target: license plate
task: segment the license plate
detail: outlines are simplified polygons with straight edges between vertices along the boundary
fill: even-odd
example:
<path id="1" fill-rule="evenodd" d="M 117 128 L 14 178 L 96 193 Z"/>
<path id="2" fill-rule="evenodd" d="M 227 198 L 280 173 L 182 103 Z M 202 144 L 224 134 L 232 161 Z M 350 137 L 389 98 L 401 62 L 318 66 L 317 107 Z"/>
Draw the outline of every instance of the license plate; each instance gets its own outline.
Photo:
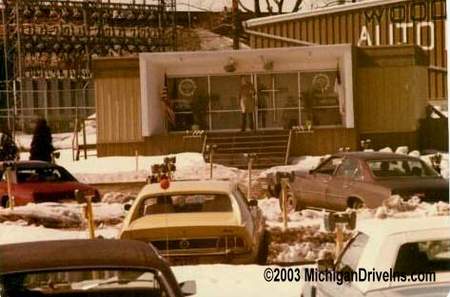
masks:
<path id="1" fill-rule="evenodd" d="M 199 264 L 199 262 L 197 258 L 187 257 L 171 257 L 168 259 L 171 264 L 175 266 L 188 265 L 195 265 Z"/>

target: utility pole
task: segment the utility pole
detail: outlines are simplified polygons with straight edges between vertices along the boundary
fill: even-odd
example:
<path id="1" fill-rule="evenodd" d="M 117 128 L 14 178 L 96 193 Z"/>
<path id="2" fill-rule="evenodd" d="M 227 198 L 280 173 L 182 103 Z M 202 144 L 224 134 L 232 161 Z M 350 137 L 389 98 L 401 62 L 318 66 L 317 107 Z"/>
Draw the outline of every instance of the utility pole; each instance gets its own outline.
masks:
<path id="1" fill-rule="evenodd" d="M 233 0 L 232 3 L 232 13 L 233 33 L 233 49 L 237 49 L 236 50 L 240 48 L 240 30 L 241 28 L 239 11 L 238 4 L 238 0 Z"/>

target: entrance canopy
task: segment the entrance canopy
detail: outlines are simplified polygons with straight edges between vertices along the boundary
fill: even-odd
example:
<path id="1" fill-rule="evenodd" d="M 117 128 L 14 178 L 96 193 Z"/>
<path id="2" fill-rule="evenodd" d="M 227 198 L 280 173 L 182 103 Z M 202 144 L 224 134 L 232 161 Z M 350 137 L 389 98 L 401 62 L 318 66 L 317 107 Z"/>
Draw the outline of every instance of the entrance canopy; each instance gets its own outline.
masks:
<path id="1" fill-rule="evenodd" d="M 151 136 L 171 132 L 198 129 L 213 131 L 235 130 L 239 129 L 240 113 L 239 93 L 243 79 L 249 82 L 254 89 L 255 99 L 254 117 L 257 129 L 288 129 L 294 126 L 335 127 L 354 128 L 353 97 L 352 46 L 347 44 L 339 45 L 240 50 L 234 51 L 157 53 L 144 53 L 139 55 L 140 65 L 142 119 L 142 136 Z"/>

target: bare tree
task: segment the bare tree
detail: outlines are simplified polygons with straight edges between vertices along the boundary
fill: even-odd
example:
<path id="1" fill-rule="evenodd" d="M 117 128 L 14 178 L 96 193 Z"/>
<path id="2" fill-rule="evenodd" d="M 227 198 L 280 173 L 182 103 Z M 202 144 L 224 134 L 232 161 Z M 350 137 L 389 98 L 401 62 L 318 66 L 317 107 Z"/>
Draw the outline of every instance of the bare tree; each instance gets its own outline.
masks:
<path id="1" fill-rule="evenodd" d="M 303 2 L 303 0 L 295 0 L 295 1 L 294 5 L 290 11 L 286 11 L 285 6 L 286 3 L 285 0 L 264 0 L 266 5 L 267 11 L 270 14 L 279 14 L 287 12 L 296 12 L 300 10 L 300 7 Z M 259 16 L 262 14 L 261 9 L 261 1 L 264 1 L 262 0 L 254 0 L 254 10 L 251 9 L 243 4 L 241 0 L 239 0 L 239 4 L 240 8 L 246 12 L 252 12 L 256 15 L 254 16 Z"/>

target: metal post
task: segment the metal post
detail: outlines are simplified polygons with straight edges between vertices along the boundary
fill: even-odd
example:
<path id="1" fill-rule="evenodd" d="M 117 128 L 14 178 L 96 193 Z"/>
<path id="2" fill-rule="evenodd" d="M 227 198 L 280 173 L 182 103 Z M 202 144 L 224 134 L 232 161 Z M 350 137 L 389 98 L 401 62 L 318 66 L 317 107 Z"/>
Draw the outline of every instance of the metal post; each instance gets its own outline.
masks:
<path id="1" fill-rule="evenodd" d="M 86 214 L 86 218 L 88 222 L 88 226 L 89 238 L 91 239 L 95 239 L 95 227 L 93 215 L 92 201 L 92 197 L 91 196 L 87 196 L 89 197 L 86 197 L 86 208 L 85 210 Z"/>
<path id="2" fill-rule="evenodd" d="M 288 220 L 287 211 L 287 202 L 286 187 L 287 187 L 286 183 L 287 183 L 285 179 L 281 179 L 281 183 L 282 205 L 282 210 L 283 228 L 285 230 L 287 230 L 288 224 L 287 225 Z"/>
<path id="3" fill-rule="evenodd" d="M 233 49 L 239 49 L 240 47 L 240 26 L 238 0 L 233 0 L 232 3 L 232 9 L 233 29 Z"/>
<path id="4" fill-rule="evenodd" d="M 8 27 L 6 23 L 5 12 L 5 5 L 2 10 L 2 15 L 3 31 L 4 29 L 3 36 L 3 48 L 4 60 L 5 82 L 6 100 L 7 112 L 7 116 L 8 128 L 10 129 L 12 128 L 10 114 L 10 94 L 9 88 L 10 90 L 9 81 L 8 54 Z M 12 136 L 14 140 L 14 133 Z"/>
<path id="5" fill-rule="evenodd" d="M 16 1 L 16 21 L 17 43 L 17 54 L 18 72 L 18 76 L 17 80 L 20 82 L 19 87 L 19 97 L 21 105 L 22 112 L 21 115 L 21 119 L 20 117 L 22 131 L 24 134 L 24 124 L 25 126 L 23 115 L 23 95 L 22 74 L 22 63 L 21 42 L 21 32 L 22 26 L 21 28 L 19 13 L 20 15 L 19 4 L 20 1 Z M 16 98 L 15 105 L 17 109 L 17 100 Z"/>
<path id="6" fill-rule="evenodd" d="M 209 153 L 210 169 L 210 179 L 213 179 L 213 160 L 214 150 L 211 145 Z"/>
<path id="7" fill-rule="evenodd" d="M 138 151 L 136 148 L 135 153 L 135 169 L 137 173 L 139 169 L 139 162 L 138 157 L 139 159 Z"/>
<path id="8" fill-rule="evenodd" d="M 11 178 L 12 174 L 11 167 L 7 166 L 9 167 L 6 167 L 6 174 L 7 188 L 9 203 L 9 207 L 12 211 L 14 208 L 15 200 L 13 196 L 12 195 L 12 187 L 11 182 L 12 184 Z"/>
<path id="9" fill-rule="evenodd" d="M 336 225 L 336 248 L 335 252 L 336 258 L 339 256 L 341 251 L 342 251 L 344 238 L 343 233 L 343 224 L 339 223 L 337 224 Z"/>
<path id="10" fill-rule="evenodd" d="M 83 144 L 84 146 L 84 158 L 87 159 L 87 144 L 86 133 L 85 120 L 83 120 L 82 125 Z"/>
<path id="11" fill-rule="evenodd" d="M 81 204 L 86 203 L 83 207 L 84 217 L 86 218 L 88 227 L 88 234 L 90 239 L 95 239 L 95 228 L 93 212 L 92 204 L 92 200 L 93 196 L 86 196 L 83 192 L 78 189 L 77 188 L 74 192 L 75 200 L 76 198 L 77 202 Z"/>
<path id="12" fill-rule="evenodd" d="M 250 158 L 248 164 L 248 188 L 247 199 L 250 200 L 252 196 L 252 166 L 253 160 L 254 159 Z"/>

